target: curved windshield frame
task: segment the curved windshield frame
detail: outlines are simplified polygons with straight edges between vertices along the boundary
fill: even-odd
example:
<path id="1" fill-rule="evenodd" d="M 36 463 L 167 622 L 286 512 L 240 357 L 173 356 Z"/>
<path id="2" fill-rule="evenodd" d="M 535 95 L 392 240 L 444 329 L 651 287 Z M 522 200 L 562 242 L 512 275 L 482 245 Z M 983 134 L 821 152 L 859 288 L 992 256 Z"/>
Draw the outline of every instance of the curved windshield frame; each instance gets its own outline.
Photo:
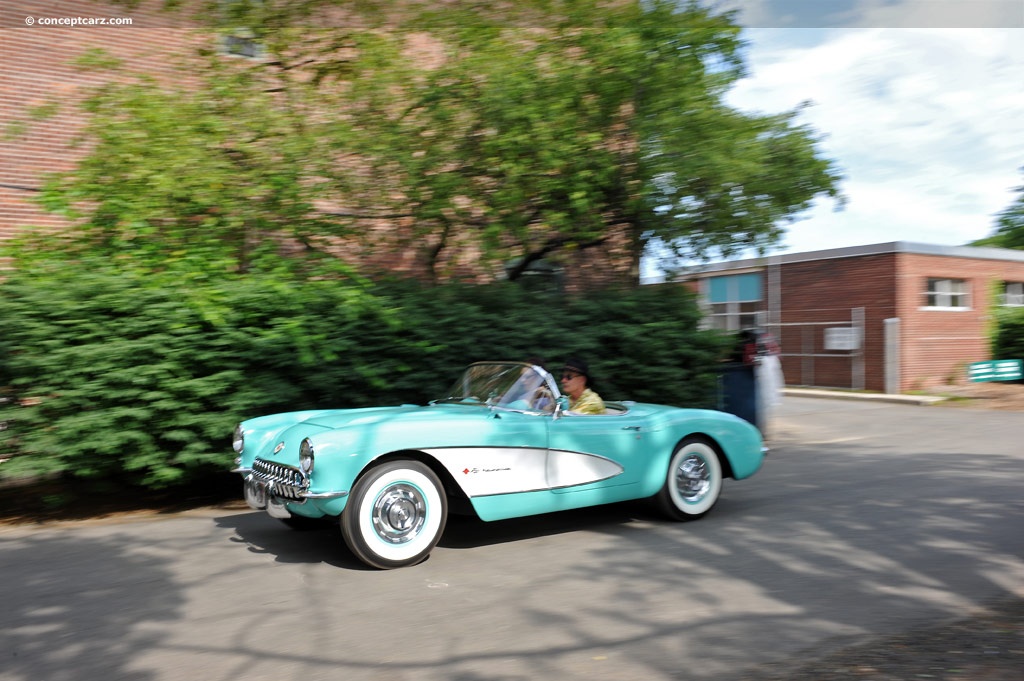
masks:
<path id="1" fill-rule="evenodd" d="M 556 382 L 549 372 L 538 366 L 514 362 L 480 362 L 470 365 L 450 389 L 433 403 L 450 403 L 471 404 L 532 413 L 553 413 L 560 394 Z"/>

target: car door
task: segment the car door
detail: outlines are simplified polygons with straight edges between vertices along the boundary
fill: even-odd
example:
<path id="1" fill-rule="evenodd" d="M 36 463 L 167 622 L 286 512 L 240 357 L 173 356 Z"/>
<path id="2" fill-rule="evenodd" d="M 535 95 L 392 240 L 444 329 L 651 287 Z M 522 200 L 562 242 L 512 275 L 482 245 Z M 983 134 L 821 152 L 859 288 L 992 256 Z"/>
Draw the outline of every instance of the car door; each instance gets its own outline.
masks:
<path id="1" fill-rule="evenodd" d="M 550 487 L 557 492 L 571 492 L 583 485 L 592 488 L 635 484 L 640 480 L 645 449 L 645 419 L 628 414 L 585 415 L 563 414 L 549 420 L 547 473 Z"/>
<path id="2" fill-rule="evenodd" d="M 434 434 L 430 446 L 419 448 L 441 462 L 469 497 L 547 491 L 547 445 L 549 416 L 510 410 L 475 407 L 477 412 L 459 421 L 447 421 L 441 424 L 443 431 Z"/>

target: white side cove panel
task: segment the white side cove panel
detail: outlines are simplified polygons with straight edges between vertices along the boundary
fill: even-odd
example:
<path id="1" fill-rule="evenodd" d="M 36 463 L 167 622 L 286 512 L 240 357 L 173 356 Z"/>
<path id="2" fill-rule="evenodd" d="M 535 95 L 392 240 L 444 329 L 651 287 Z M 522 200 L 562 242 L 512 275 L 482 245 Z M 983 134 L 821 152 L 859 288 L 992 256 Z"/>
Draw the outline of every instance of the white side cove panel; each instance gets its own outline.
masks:
<path id="1" fill-rule="evenodd" d="M 550 451 L 539 448 L 460 447 L 423 450 L 441 462 L 469 497 L 537 491 L 582 485 L 614 477 L 624 471 L 620 465 L 604 457 L 583 453 L 558 450 Z"/>
<path id="2" fill-rule="evenodd" d="M 546 470 L 547 450 L 542 448 L 457 447 L 424 450 L 443 464 L 455 480 L 470 497 L 519 492 L 543 490 L 548 488 Z"/>
<path id="3" fill-rule="evenodd" d="M 561 450 L 549 450 L 548 465 L 548 482 L 550 488 L 563 488 L 595 482 L 611 478 L 616 476 L 623 472 L 623 467 L 615 462 L 603 457 L 583 453 Z"/>

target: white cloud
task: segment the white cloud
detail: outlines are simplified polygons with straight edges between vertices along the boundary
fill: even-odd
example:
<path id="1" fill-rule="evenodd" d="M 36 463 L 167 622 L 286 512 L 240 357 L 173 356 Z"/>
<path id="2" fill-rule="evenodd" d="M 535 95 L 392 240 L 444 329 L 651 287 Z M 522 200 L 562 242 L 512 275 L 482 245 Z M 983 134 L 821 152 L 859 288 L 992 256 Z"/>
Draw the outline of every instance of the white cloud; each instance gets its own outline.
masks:
<path id="1" fill-rule="evenodd" d="M 842 186 L 850 201 L 844 213 L 833 213 L 828 205 L 819 206 L 789 231 L 787 251 L 902 240 L 958 245 L 991 233 L 994 214 L 1010 204 L 1022 179 L 1018 170 L 1024 161 L 1024 29 L 856 29 L 848 30 L 760 29 L 749 32 L 751 74 L 730 93 L 730 102 L 738 108 L 770 112 L 792 109 L 805 100 L 813 102 L 798 118 L 825 136 L 820 148 L 838 163 L 847 177 Z"/>
<path id="2" fill-rule="evenodd" d="M 852 25 L 864 27 L 891 27 L 898 28 L 921 27 L 984 27 L 1021 26 L 1024 10 L 1018 0 L 898 0 L 859 0 L 852 14 Z"/>
<path id="3" fill-rule="evenodd" d="M 905 28 L 944 27 L 955 28 L 1024 27 L 1024 7 L 1019 0 L 704 0 L 708 5 L 718 10 L 735 10 L 740 24 L 749 27 L 802 28 Z"/>

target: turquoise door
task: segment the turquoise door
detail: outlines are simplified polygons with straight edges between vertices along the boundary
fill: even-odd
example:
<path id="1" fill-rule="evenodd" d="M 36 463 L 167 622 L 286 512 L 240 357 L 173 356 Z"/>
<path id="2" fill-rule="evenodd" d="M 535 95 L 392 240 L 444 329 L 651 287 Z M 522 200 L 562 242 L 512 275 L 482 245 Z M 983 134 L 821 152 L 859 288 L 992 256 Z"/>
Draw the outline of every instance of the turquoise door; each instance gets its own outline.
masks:
<path id="1" fill-rule="evenodd" d="M 582 486 L 560 486 L 553 483 L 556 492 L 565 493 L 587 489 L 618 487 L 639 483 L 644 467 L 642 458 L 646 451 L 646 436 L 643 419 L 624 415 L 564 415 L 550 421 L 548 443 L 548 474 L 552 482 L 567 478 L 566 469 L 581 465 L 577 454 L 586 454 L 593 458 L 607 460 L 618 466 L 611 466 L 594 460 L 591 466 L 599 473 L 595 477 L 603 478 Z"/>

